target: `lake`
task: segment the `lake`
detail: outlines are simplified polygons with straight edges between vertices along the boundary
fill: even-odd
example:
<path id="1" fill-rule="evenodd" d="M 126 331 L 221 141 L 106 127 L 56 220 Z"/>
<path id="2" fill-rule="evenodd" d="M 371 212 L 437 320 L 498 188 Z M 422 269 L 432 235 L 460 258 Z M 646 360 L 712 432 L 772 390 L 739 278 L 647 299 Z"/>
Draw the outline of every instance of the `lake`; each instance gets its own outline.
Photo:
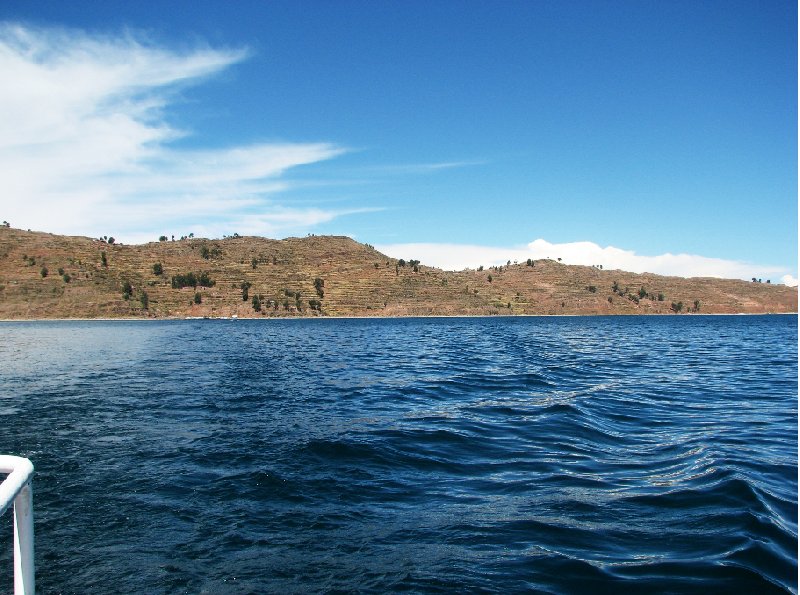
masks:
<path id="1" fill-rule="evenodd" d="M 34 483 L 37 583 L 40 593 L 476 592 L 619 593 L 797 592 L 798 337 L 796 316 L 668 316 L 628 317 L 13 322 L 0 324 L 0 453 L 30 457 L 36 467 Z M 11 514 L 0 519 L 0 590 L 11 590 Z"/>

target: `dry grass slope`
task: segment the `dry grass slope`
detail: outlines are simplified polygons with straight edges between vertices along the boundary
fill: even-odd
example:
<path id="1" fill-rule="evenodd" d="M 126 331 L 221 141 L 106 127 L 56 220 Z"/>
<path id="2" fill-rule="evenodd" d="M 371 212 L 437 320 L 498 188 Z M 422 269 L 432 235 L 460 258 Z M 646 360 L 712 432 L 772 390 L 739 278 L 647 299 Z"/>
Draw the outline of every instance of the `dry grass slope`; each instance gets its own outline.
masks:
<path id="1" fill-rule="evenodd" d="M 679 313 L 797 313 L 798 290 L 784 286 L 706 278 L 683 278 L 603 270 L 542 260 L 479 271 L 449 272 L 400 262 L 346 237 L 314 236 L 276 240 L 257 237 L 236 237 L 220 240 L 190 239 L 131 246 L 113 245 L 94 239 L 25 231 L 0 227 L 0 319 L 134 317 L 159 318 L 197 316 L 224 317 L 489 315 L 506 314 L 669 314 L 682 304 Z M 216 283 L 210 287 L 173 288 L 172 277 L 190 273 L 205 274 Z M 323 280 L 322 297 L 316 292 L 315 279 Z M 254 310 L 252 297 L 259 297 L 261 311 Z M 154 264 L 160 264 L 164 272 L 155 274 Z M 243 300 L 243 284 L 247 285 L 247 300 Z"/>

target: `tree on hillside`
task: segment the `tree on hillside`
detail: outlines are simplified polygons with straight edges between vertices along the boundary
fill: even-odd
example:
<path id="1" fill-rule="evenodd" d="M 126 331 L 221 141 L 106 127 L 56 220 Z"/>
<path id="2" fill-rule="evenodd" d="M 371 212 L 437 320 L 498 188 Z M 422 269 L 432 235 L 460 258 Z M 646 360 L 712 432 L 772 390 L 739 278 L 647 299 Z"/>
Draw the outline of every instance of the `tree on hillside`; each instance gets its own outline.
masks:
<path id="1" fill-rule="evenodd" d="M 252 285 L 251 283 L 247 281 L 243 281 L 240 285 L 240 287 L 242 291 L 242 297 L 243 301 L 248 301 L 249 297 L 249 289 Z"/>
<path id="2" fill-rule="evenodd" d="M 324 298 L 324 289 L 323 291 L 324 284 L 324 280 L 320 278 L 315 278 L 314 282 L 314 286 L 317 294 L 320 298 Z"/>
<path id="3" fill-rule="evenodd" d="M 161 235 L 159 238 L 159 242 L 164 242 L 168 239 L 166 235 Z"/>
<path id="4" fill-rule="evenodd" d="M 163 267 L 161 263 L 155 263 L 152 268 L 153 268 L 153 273 L 156 275 L 162 275 L 163 273 Z"/>

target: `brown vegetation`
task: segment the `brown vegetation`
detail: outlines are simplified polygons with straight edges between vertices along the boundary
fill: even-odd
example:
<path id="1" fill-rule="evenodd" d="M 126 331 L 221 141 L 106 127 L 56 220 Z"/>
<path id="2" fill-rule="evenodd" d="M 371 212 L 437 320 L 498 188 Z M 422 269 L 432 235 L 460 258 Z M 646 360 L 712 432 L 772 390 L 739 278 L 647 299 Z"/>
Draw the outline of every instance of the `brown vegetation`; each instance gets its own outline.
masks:
<path id="1" fill-rule="evenodd" d="M 447 272 L 412 261 L 397 260 L 346 237 L 318 236 L 273 240 L 257 237 L 234 237 L 218 240 L 196 238 L 126 246 L 80 237 L 69 237 L 0 227 L 0 318 L 190 317 L 353 316 L 576 314 L 797 313 L 798 289 L 736 280 L 668 277 L 567 265 L 547 259 L 475 271 Z"/>

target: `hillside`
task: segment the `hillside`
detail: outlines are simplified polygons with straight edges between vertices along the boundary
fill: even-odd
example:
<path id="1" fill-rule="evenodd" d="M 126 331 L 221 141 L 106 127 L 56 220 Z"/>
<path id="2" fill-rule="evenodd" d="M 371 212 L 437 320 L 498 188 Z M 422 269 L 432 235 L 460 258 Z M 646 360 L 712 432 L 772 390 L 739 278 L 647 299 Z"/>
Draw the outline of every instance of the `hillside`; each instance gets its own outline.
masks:
<path id="1" fill-rule="evenodd" d="M 46 318 L 155 317 L 381 316 L 531 314 L 672 314 L 681 303 L 680 313 L 774 313 L 797 312 L 798 289 L 762 283 L 706 278 L 680 278 L 567 265 L 546 259 L 478 271 L 450 272 L 393 259 L 347 237 L 315 236 L 277 240 L 255 237 L 233 237 L 220 240 L 190 239 L 134 245 L 112 245 L 95 239 L 57 235 L 0 227 L 0 319 Z M 260 311 L 254 309 L 253 296 L 260 302 Z M 212 286 L 191 285 L 200 281 Z"/>

